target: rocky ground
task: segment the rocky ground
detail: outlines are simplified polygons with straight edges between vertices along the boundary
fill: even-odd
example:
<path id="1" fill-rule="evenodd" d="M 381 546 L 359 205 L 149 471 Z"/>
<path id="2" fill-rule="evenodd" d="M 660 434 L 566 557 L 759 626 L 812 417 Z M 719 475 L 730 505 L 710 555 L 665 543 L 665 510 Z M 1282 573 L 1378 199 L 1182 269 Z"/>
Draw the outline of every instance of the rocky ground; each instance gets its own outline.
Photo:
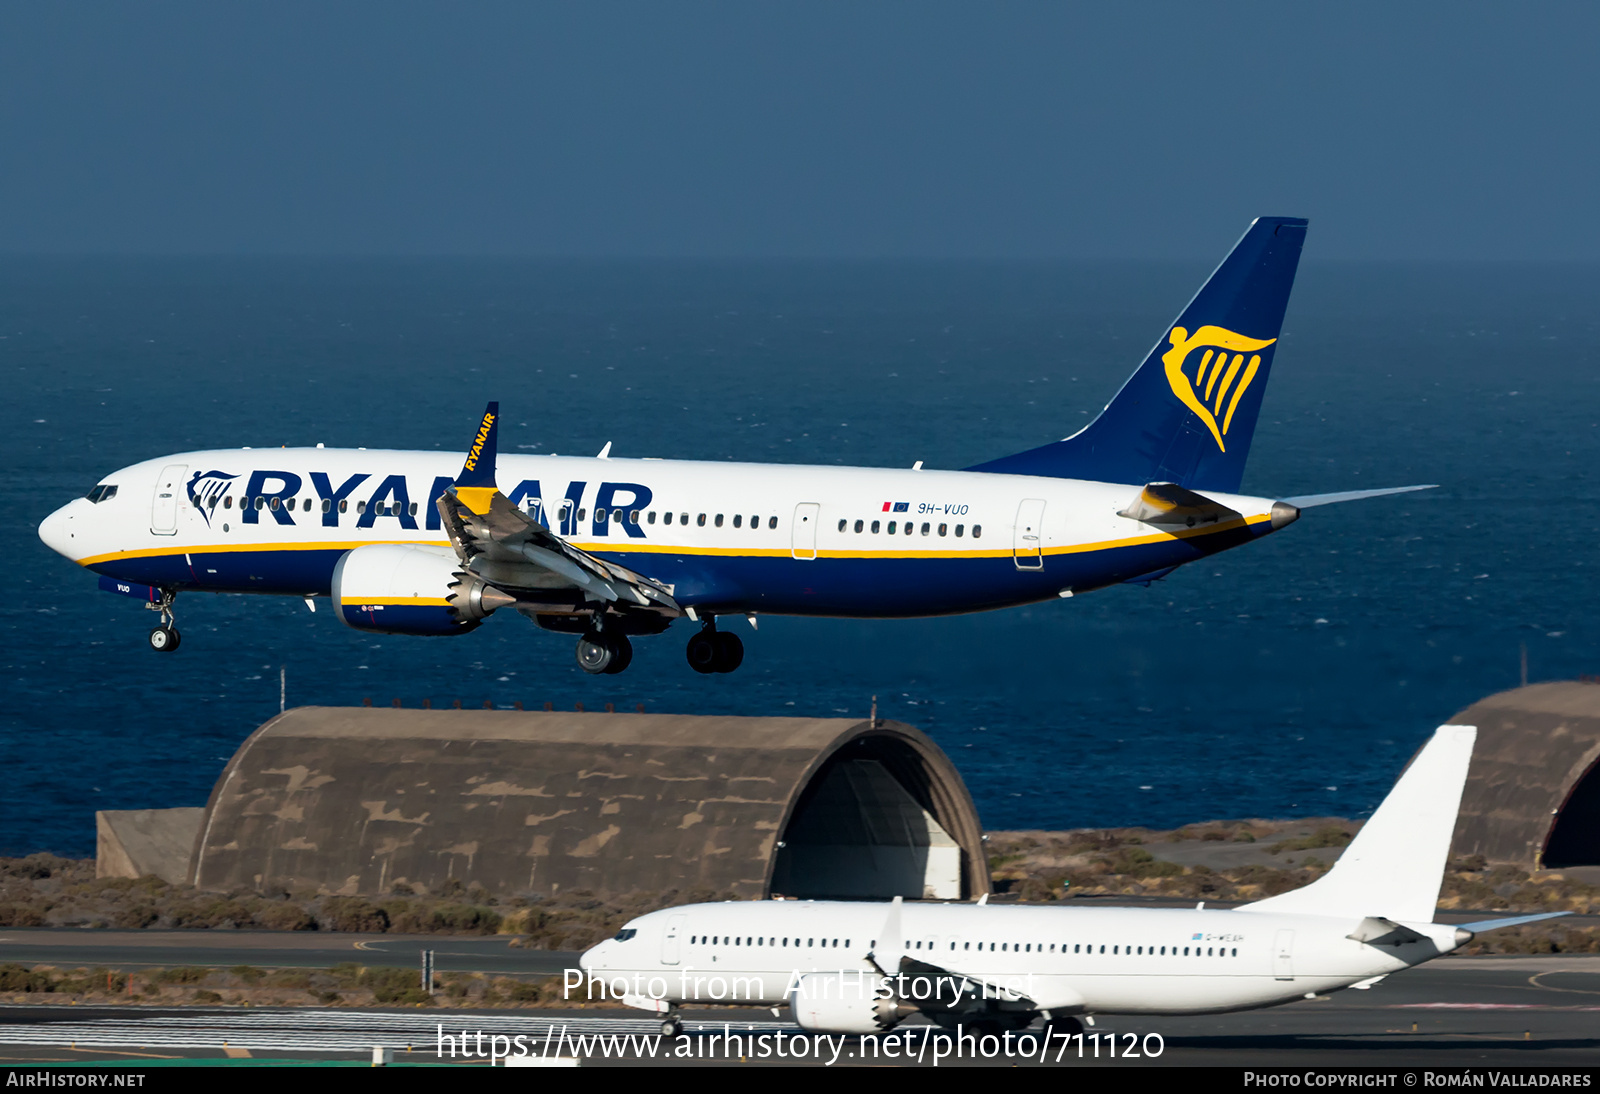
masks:
<path id="1" fill-rule="evenodd" d="M 1206 902 L 1224 906 L 1259 899 L 1308 884 L 1327 870 L 1360 826 L 1335 817 L 1290 821 L 1247 820 L 1198 824 L 1170 831 L 1128 828 L 1052 832 L 1030 831 L 991 833 L 988 838 L 989 865 L 996 890 L 1020 900 L 1057 902 L 1117 896 Z M 1513 867 L 1488 865 L 1480 858 L 1452 860 L 1444 878 L 1439 903 L 1440 910 L 1509 915 L 1564 910 L 1587 917 L 1600 913 L 1600 886 L 1593 870 L 1528 872 Z M 1600 952 L 1600 927 L 1557 920 L 1480 935 L 1461 952 L 1470 954 L 1509 953 Z"/>
<path id="2" fill-rule="evenodd" d="M 582 892 L 505 899 L 453 882 L 437 893 L 396 891 L 382 897 L 341 897 L 312 893 L 202 892 L 155 879 L 96 879 L 94 862 L 42 854 L 0 861 L 0 927 L 40 927 L 293 930 L 504 935 L 508 945 L 551 950 L 582 950 L 613 933 L 629 919 L 657 908 L 727 897 L 708 891 L 650 893 L 603 900 Z M 1165 832 L 1141 828 L 990 833 L 987 845 L 997 901 L 1070 903 L 1118 897 L 1231 904 L 1257 899 L 1306 884 L 1326 871 L 1360 826 L 1337 817 L 1296 820 L 1207 822 Z M 0 965 L 0 999 L 53 1002 L 272 1005 L 548 1006 L 560 1002 L 560 978 L 487 977 L 481 974 L 441 974 L 435 995 L 422 992 L 416 970 L 350 965 L 327 970 L 183 967 L 126 975 L 105 970 Z M 1600 913 L 1600 886 L 1591 871 L 1532 873 L 1472 860 L 1455 860 L 1446 871 L 1440 909 L 1505 914 L 1566 910 L 1588 917 Z M 1600 953 L 1600 926 L 1556 920 L 1480 936 L 1465 953 Z"/>
<path id="3" fill-rule="evenodd" d="M 314 893 L 206 892 L 148 877 L 137 879 L 95 879 L 95 862 L 38 854 L 24 858 L 0 859 L 0 927 L 68 927 L 138 929 L 232 929 L 421 934 L 509 935 L 531 949 L 582 950 L 609 936 L 628 919 L 660 907 L 729 897 L 712 891 L 673 891 L 630 895 L 603 901 L 581 890 L 552 897 L 531 895 L 503 899 L 452 880 L 440 892 L 420 893 L 402 886 L 379 898 L 336 896 Z"/>

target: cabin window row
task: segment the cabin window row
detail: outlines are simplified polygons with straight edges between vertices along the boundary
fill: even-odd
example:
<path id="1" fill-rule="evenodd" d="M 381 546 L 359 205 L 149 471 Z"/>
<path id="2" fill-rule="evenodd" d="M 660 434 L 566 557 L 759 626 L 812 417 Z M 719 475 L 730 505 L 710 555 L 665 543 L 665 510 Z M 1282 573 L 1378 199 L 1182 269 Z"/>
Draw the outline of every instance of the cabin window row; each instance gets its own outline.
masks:
<path id="1" fill-rule="evenodd" d="M 238 508 L 276 511 L 282 508 L 291 512 L 298 510 L 309 512 L 318 505 L 312 498 L 283 500 L 278 497 L 248 496 L 240 499 Z M 380 502 L 372 506 L 378 515 L 401 516 L 402 506 L 399 502 L 386 503 Z M 333 512 L 334 504 L 330 499 L 323 499 L 320 504 L 320 512 L 325 513 Z M 234 498 L 230 495 L 220 499 L 222 509 L 232 510 Z M 411 501 L 404 511 L 413 517 L 418 514 L 419 504 Z M 354 510 L 359 514 L 365 513 L 369 503 L 358 500 Z M 344 513 L 349 511 L 349 500 L 340 500 L 337 505 L 338 512 Z M 208 509 L 218 508 L 219 499 L 211 496 L 205 503 Z"/>
<path id="2" fill-rule="evenodd" d="M 619 508 L 610 510 L 598 509 L 594 511 L 594 518 L 597 523 L 657 524 L 658 511 L 623 510 Z M 706 526 L 709 518 L 714 527 L 723 528 L 727 519 L 725 514 L 715 514 L 699 513 L 692 522 L 699 527 Z M 687 527 L 691 522 L 691 513 L 681 513 L 663 512 L 659 514 L 662 525 L 673 525 L 675 518 L 677 523 Z M 731 520 L 732 528 L 745 528 L 746 517 L 742 514 L 733 514 Z M 570 518 L 573 511 L 571 503 L 561 505 L 559 512 L 560 518 L 564 521 Z M 758 515 L 749 515 L 748 526 L 752 531 L 761 527 L 762 518 Z M 581 523 L 588 519 L 589 511 L 585 506 L 576 509 L 576 520 Z M 767 519 L 767 528 L 774 529 L 778 528 L 778 517 L 772 516 Z M 530 503 L 531 510 L 538 503 Z"/>
<path id="3" fill-rule="evenodd" d="M 958 942 L 952 941 L 947 944 L 950 951 L 956 951 L 959 946 L 962 951 L 1043 953 L 1108 954 L 1108 944 L 1090 944 L 1075 943 L 1069 952 L 1067 943 L 1056 944 L 1032 943 Z M 1113 955 L 1136 956 L 1205 956 L 1238 957 L 1237 948 L 1188 946 L 1179 947 L 1109 944 L 1109 953 Z M 923 948 L 923 942 L 917 942 L 913 949 Z M 933 949 L 934 943 L 929 941 L 926 948 Z"/>
<path id="4" fill-rule="evenodd" d="M 910 521 L 902 522 L 888 521 L 885 529 L 882 521 L 874 520 L 869 523 L 860 519 L 854 521 L 853 528 L 855 533 L 869 532 L 876 535 L 882 531 L 889 535 L 903 534 L 908 536 L 917 533 L 917 523 Z M 920 527 L 920 534 L 929 537 L 935 526 L 930 522 L 923 522 Z M 944 537 L 950 533 L 950 526 L 946 523 L 938 523 L 937 527 L 937 536 Z M 850 529 L 850 520 L 841 518 L 838 523 L 838 531 L 842 533 Z M 965 524 L 955 524 L 954 535 L 959 538 L 965 535 L 966 528 Z M 981 525 L 974 524 L 971 529 L 972 538 L 981 538 Z"/>
<path id="5" fill-rule="evenodd" d="M 830 939 L 777 937 L 770 938 L 758 936 L 718 936 L 692 935 L 689 940 L 690 944 L 707 945 L 747 946 L 754 947 L 768 946 L 776 948 L 792 947 L 797 948 L 840 948 L 841 940 L 837 938 Z M 847 938 L 842 941 L 845 948 L 850 948 L 850 940 Z"/>

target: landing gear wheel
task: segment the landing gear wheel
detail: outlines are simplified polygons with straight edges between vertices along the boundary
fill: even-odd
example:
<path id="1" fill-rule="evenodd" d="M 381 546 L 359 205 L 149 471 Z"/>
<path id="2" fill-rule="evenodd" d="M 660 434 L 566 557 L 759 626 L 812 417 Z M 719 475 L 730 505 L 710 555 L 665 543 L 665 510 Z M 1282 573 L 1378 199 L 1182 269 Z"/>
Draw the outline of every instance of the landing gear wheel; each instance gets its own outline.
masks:
<path id="1" fill-rule="evenodd" d="M 607 635 L 608 641 L 612 644 L 614 653 L 611 662 L 603 671 L 607 674 L 618 674 L 626 670 L 631 663 L 633 655 L 633 649 L 630 641 L 625 635 L 619 634 Z"/>
<path id="2" fill-rule="evenodd" d="M 718 632 L 714 635 L 715 649 L 714 671 L 721 673 L 730 673 L 737 669 L 742 663 L 744 652 L 742 641 L 732 632 Z"/>
<path id="3" fill-rule="evenodd" d="M 159 612 L 160 623 L 148 636 L 150 647 L 157 652 L 173 652 L 179 647 L 181 639 L 176 626 L 174 609 L 176 590 L 162 587 L 159 600 L 145 604 L 146 609 Z"/>
<path id="4" fill-rule="evenodd" d="M 670 1038 L 676 1038 L 682 1035 L 683 1029 L 681 1021 L 675 1017 L 662 1020 L 660 1027 L 661 1035 Z"/>
<path id="5" fill-rule="evenodd" d="M 1083 1033 L 1084 1027 L 1082 1021 L 1076 1018 L 1068 1016 L 1055 1016 L 1045 1020 L 1043 1024 L 1044 1032 L 1050 1036 L 1075 1036 Z"/>
<path id="6" fill-rule="evenodd" d="M 607 635 L 592 631 L 584 634 L 579 640 L 576 647 L 576 657 L 579 667 L 589 674 L 600 674 L 610 671 L 611 665 L 617 660 L 617 650 Z"/>
<path id="7" fill-rule="evenodd" d="M 719 632 L 703 630 L 690 638 L 686 648 L 686 657 L 689 664 L 695 671 L 704 674 L 716 672 L 719 659 L 717 640 L 720 636 Z"/>

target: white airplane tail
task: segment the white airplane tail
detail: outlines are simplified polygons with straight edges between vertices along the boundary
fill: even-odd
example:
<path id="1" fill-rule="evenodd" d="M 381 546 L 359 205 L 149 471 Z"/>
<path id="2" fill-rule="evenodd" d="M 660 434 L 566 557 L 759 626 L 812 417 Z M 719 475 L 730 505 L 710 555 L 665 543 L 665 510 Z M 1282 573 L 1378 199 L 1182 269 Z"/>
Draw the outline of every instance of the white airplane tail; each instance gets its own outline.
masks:
<path id="1" fill-rule="evenodd" d="M 1236 910 L 1328 916 L 1374 917 L 1413 922 L 1432 922 L 1476 735 L 1475 726 L 1441 725 L 1328 873 L 1303 888 L 1242 906 Z"/>

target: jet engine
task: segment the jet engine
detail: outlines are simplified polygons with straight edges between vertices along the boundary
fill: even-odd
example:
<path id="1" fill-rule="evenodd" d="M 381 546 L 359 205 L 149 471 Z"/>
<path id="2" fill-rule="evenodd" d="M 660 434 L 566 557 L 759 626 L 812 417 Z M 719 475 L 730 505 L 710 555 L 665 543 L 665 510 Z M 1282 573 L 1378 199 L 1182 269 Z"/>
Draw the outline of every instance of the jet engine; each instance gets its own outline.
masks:
<path id="1" fill-rule="evenodd" d="M 894 998 L 883 998 L 879 987 L 882 979 L 875 974 L 850 972 L 846 973 L 813 973 L 800 976 L 790 989 L 789 1003 L 797 1023 L 807 1031 L 861 1034 L 880 1033 L 893 1027 L 915 1010 L 903 1008 Z"/>
<path id="2" fill-rule="evenodd" d="M 351 628 L 372 632 L 411 635 L 453 635 L 469 632 L 497 608 L 516 603 L 516 599 L 465 570 L 452 550 L 427 545 L 373 544 L 348 551 L 336 565 L 332 580 L 332 600 L 338 617 Z"/>

